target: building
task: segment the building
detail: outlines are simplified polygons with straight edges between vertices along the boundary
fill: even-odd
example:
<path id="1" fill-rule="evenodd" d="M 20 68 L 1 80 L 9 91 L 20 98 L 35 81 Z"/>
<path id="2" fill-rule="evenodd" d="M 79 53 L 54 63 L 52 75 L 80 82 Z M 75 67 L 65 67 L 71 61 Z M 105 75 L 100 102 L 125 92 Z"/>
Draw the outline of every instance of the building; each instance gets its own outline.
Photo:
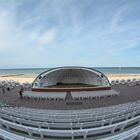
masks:
<path id="1" fill-rule="evenodd" d="M 24 94 L 24 96 L 37 96 L 41 98 L 47 98 L 64 99 L 62 100 L 69 99 L 90 98 L 91 98 L 107 96 L 118 95 L 119 93 L 112 89 L 111 88 L 109 81 L 105 75 L 103 73 L 91 68 L 83 67 L 59 67 L 57 68 L 50 69 L 44 72 L 37 76 L 37 77 L 33 83 L 32 87 L 32 91 L 28 92 L 27 90 Z"/>
<path id="2" fill-rule="evenodd" d="M 108 80 L 106 76 L 102 73 L 96 70 L 90 68 L 82 67 L 61 67 L 57 68 L 54 68 L 46 71 L 37 76 L 33 84 L 32 91 L 42 91 L 40 92 L 47 91 L 64 91 L 68 90 L 75 91 L 82 90 L 80 91 L 91 90 L 101 90 L 110 89 L 110 85 Z"/>

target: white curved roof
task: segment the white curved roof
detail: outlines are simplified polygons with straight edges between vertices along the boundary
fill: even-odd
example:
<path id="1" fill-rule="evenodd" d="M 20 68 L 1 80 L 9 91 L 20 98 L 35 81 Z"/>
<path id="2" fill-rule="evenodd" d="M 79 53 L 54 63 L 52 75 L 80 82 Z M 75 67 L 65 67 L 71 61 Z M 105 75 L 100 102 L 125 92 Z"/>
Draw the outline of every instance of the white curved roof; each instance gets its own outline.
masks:
<path id="1" fill-rule="evenodd" d="M 59 83 L 63 83 L 67 84 L 74 83 L 78 83 L 91 85 L 100 86 L 110 86 L 109 82 L 106 76 L 102 73 L 94 69 L 85 67 L 57 67 L 59 68 L 54 68 L 46 71 L 37 76 L 33 84 L 33 87 L 44 87 L 56 85 Z"/>

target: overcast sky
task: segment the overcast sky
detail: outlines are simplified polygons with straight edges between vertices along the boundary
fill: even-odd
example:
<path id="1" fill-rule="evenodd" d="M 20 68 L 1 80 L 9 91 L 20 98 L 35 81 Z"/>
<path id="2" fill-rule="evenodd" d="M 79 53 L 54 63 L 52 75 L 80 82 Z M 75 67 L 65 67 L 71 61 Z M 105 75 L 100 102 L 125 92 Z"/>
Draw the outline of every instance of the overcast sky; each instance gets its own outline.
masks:
<path id="1" fill-rule="evenodd" d="M 21 68 L 44 67 L 67 66 L 67 65 L 74 66 L 88 66 L 95 67 L 99 66 L 104 67 L 119 66 L 140 66 L 140 0 L 0 0 L 0 68 Z"/>

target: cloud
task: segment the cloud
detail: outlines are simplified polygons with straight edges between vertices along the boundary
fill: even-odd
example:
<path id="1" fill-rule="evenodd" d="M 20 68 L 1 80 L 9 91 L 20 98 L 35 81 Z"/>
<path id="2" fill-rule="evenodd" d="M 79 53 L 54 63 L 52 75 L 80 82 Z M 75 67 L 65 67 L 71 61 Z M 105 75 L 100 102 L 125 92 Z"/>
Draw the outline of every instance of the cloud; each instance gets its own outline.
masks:
<path id="1" fill-rule="evenodd" d="M 39 32 L 41 31 L 36 31 L 30 32 L 29 36 L 30 40 L 35 42 L 39 44 L 38 45 L 42 46 L 51 44 L 55 42 L 57 36 L 57 32 L 56 28 L 52 28 L 50 29 L 49 29 L 46 31 L 42 33 Z"/>
<path id="2" fill-rule="evenodd" d="M 140 19 L 139 14 L 140 10 L 138 6 L 139 5 L 139 1 L 132 2 L 127 0 L 113 1 L 106 2 L 106 0 L 98 1 L 90 0 L 86 1 L 82 0 L 71 0 L 67 1 L 63 0 L 27 0 L 21 1 L 15 0 L 9 4 L 9 2 L 0 0 L 0 64 L 1 62 L 0 68 L 7 67 L 41 67 L 63 65 L 74 65 L 95 66 L 117 66 L 121 64 L 132 66 L 139 64 L 132 61 L 129 58 L 136 59 L 140 58 L 137 55 L 140 51 L 139 47 L 140 43 L 140 29 L 139 31 Z"/>
<path id="3" fill-rule="evenodd" d="M 38 41 L 41 45 L 43 45 L 50 44 L 54 42 L 56 37 L 56 29 L 52 29 L 54 28 L 50 29 L 39 36 Z"/>

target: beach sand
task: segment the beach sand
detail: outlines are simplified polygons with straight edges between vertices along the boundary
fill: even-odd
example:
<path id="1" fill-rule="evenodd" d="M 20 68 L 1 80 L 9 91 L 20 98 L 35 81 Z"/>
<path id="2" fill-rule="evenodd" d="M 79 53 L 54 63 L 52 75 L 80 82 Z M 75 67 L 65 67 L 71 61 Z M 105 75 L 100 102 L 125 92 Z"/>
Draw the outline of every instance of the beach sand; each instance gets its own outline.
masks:
<path id="1" fill-rule="evenodd" d="M 108 77 L 109 81 L 114 80 L 120 80 L 125 79 L 123 80 L 131 79 L 131 80 L 135 78 L 136 79 L 140 79 L 140 74 L 107 74 L 109 75 L 105 75 Z"/>
<path id="2" fill-rule="evenodd" d="M 26 83 L 27 82 L 32 83 L 35 79 L 35 77 L 0 77 L 0 81 L 5 80 L 12 80 L 22 83 Z"/>
<path id="3" fill-rule="evenodd" d="M 106 75 L 109 80 L 109 81 L 114 80 L 120 80 L 124 79 L 124 80 L 136 78 L 134 79 L 140 79 L 140 74 L 108 74 Z M 35 79 L 37 77 L 33 76 L 26 76 L 28 77 L 24 76 L 10 76 L 6 77 L 0 77 L 1 82 L 3 80 L 12 80 L 17 81 L 21 83 L 26 83 L 27 82 L 32 83 Z"/>

